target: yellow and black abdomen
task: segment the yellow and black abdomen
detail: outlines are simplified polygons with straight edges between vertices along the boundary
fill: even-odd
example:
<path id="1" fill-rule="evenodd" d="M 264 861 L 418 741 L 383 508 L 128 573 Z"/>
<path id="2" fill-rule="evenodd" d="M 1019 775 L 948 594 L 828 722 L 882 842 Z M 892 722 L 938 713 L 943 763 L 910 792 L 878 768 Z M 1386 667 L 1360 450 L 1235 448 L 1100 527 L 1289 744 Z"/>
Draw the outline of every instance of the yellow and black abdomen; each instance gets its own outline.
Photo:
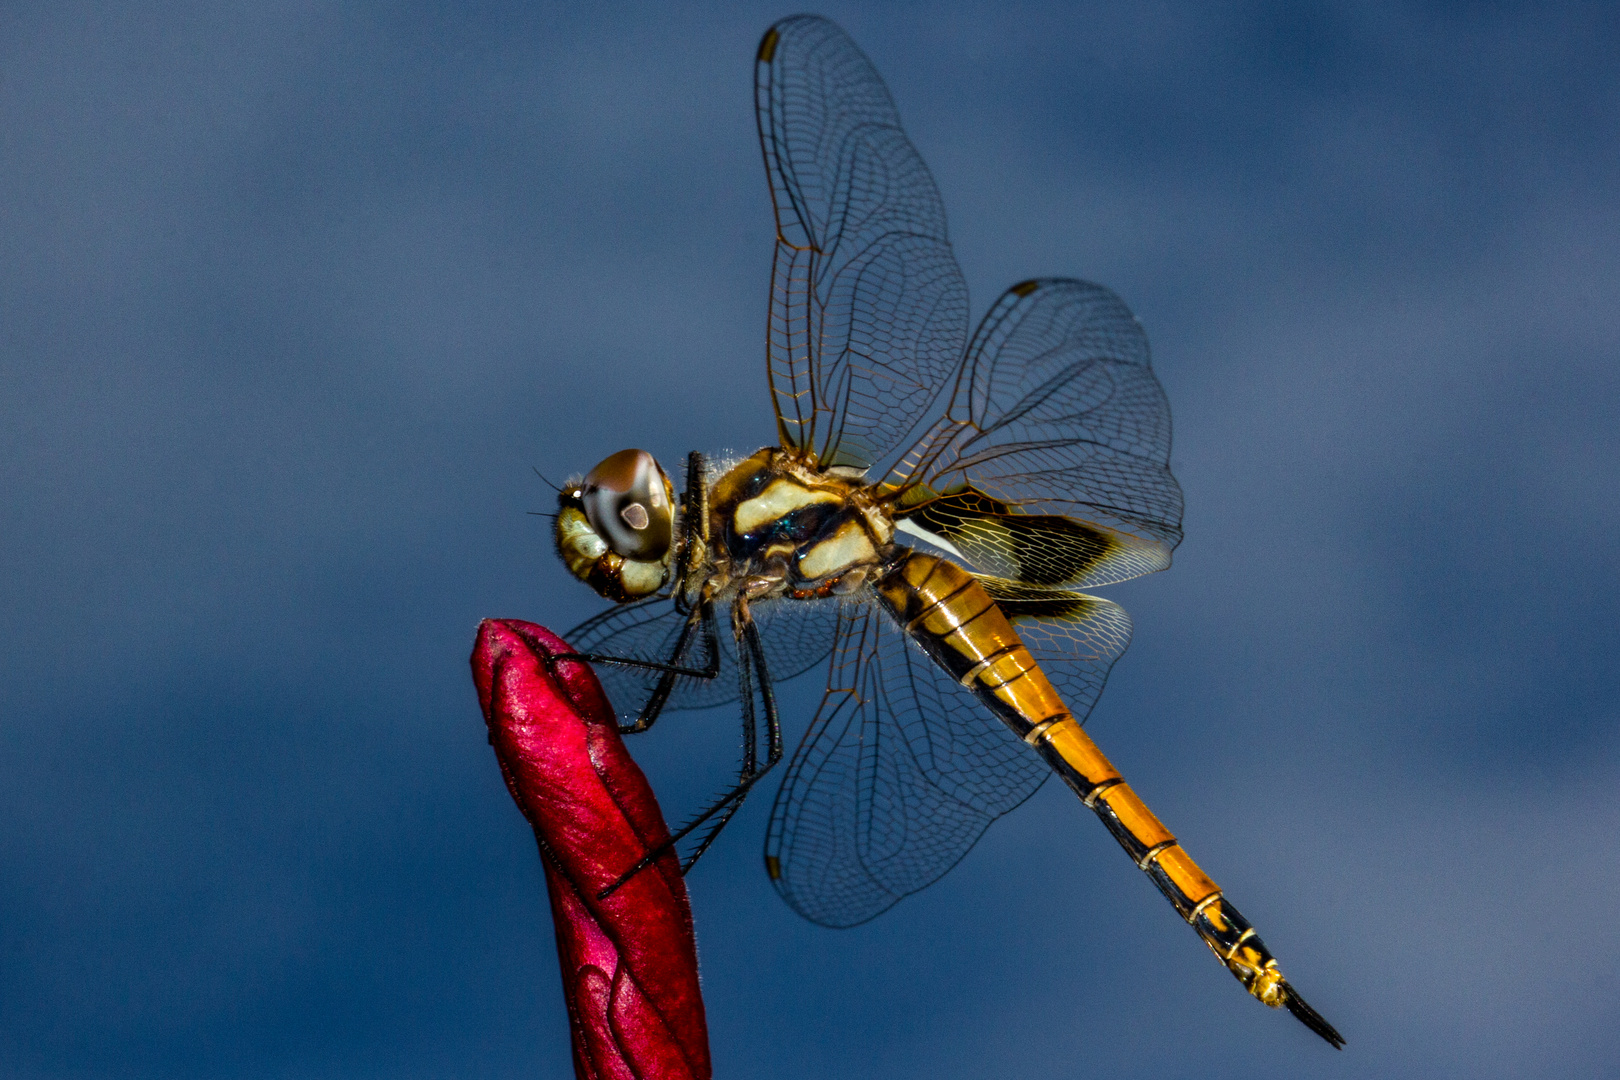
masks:
<path id="1" fill-rule="evenodd" d="M 1319 1035 L 1337 1047 L 1344 1041 L 1287 983 L 1261 939 L 1120 775 L 1071 714 L 1001 608 L 974 576 L 943 557 L 912 551 L 891 565 L 875 585 L 882 603 L 937 664 L 974 692 L 999 719 L 1036 750 L 1105 824 L 1124 849 L 1248 991 L 1269 1006 L 1286 1008 Z"/>

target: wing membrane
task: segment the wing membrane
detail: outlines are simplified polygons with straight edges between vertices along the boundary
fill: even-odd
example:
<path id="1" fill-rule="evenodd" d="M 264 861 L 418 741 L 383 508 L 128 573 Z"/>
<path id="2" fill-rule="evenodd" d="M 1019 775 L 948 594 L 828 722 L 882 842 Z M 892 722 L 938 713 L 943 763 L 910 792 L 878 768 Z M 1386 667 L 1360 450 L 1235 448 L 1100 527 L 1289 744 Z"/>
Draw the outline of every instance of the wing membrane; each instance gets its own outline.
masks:
<path id="1" fill-rule="evenodd" d="M 802 15 L 775 24 L 762 41 L 756 67 L 756 107 L 761 143 L 774 201 L 778 232 L 768 327 L 769 375 L 782 443 L 829 465 L 869 467 L 901 444 L 956 373 L 967 334 L 967 291 L 948 241 L 943 206 L 929 171 L 905 135 L 889 93 L 870 62 L 836 24 Z"/>
<path id="2" fill-rule="evenodd" d="M 1133 632 L 1130 617 L 1122 607 L 1106 599 L 1066 590 L 1035 587 L 1018 581 L 975 575 L 1012 623 L 1019 636 L 1059 692 L 1070 713 L 1084 722 L 1100 695 L 1113 664 L 1127 649 Z"/>
<path id="3" fill-rule="evenodd" d="M 947 872 L 970 849 L 992 820 L 1030 796 L 1048 774 L 1044 763 L 984 711 L 971 694 L 942 673 L 872 604 L 847 606 L 824 700 L 789 766 L 774 807 L 767 840 L 767 856 L 778 891 L 803 917 L 827 926 L 851 926 L 868 920 Z"/>
<path id="4" fill-rule="evenodd" d="M 1171 431 L 1167 400 L 1151 368 L 1146 335 L 1121 299 L 1103 286 L 1066 279 L 1043 279 L 1014 286 L 990 309 L 969 346 L 948 418 L 903 459 L 909 474 L 894 477 L 899 482 L 923 481 L 907 491 L 900 509 L 918 528 L 944 538 L 979 570 L 1050 586 L 1092 587 L 1164 568 L 1181 536 L 1182 494 L 1168 467 Z"/>
<path id="5" fill-rule="evenodd" d="M 678 657 L 672 652 L 687 618 L 667 597 L 656 596 L 610 608 L 569 631 L 567 641 L 580 652 L 689 667 L 703 667 L 708 657 L 703 637 L 695 630 Z M 750 609 L 761 628 L 761 642 L 773 681 L 785 681 L 819 664 L 832 648 L 838 621 L 837 602 L 781 600 L 757 603 Z M 740 692 L 736 668 L 736 644 L 723 617 L 715 634 L 720 660 L 719 674 L 712 680 L 680 675 L 665 708 L 671 710 L 701 709 L 737 701 Z M 595 665 L 595 670 L 622 723 L 634 721 L 662 676 L 657 670 L 604 663 Z"/>
<path id="6" fill-rule="evenodd" d="M 1049 775 L 1045 763 L 986 710 L 973 694 L 940 670 L 888 615 L 873 604 L 845 605 L 825 697 L 789 766 L 773 810 L 765 851 L 779 892 L 803 917 L 828 926 L 847 926 L 866 921 L 941 877 L 967 853 L 993 820 L 1026 800 Z M 1107 600 L 996 579 L 983 579 L 1078 718 L 1084 718 L 1099 695 L 1111 665 L 1128 643 L 1130 626 L 1124 611 Z"/>

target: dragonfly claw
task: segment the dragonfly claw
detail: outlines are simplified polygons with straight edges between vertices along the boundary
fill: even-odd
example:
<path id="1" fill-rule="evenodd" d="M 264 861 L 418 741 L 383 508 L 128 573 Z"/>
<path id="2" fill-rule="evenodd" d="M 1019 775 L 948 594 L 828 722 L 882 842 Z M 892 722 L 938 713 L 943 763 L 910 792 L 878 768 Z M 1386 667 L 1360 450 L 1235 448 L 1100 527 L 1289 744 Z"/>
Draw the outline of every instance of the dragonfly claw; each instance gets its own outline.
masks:
<path id="1" fill-rule="evenodd" d="M 1282 1003 L 1293 1016 L 1336 1049 L 1343 1049 L 1345 1040 L 1330 1023 L 1312 1008 L 1287 982 L 1283 981 L 1281 985 L 1283 999 Z"/>

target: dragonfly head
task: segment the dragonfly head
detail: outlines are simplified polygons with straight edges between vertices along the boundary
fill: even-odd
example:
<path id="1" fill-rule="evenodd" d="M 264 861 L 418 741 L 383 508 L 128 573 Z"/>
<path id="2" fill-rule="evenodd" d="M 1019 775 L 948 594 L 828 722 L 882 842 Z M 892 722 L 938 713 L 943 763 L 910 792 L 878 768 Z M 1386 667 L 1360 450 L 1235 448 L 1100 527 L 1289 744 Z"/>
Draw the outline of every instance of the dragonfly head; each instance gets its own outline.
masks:
<path id="1" fill-rule="evenodd" d="M 559 513 L 556 520 L 556 541 L 559 553 L 571 573 L 608 599 L 623 602 L 655 593 L 668 578 L 673 544 L 673 487 L 663 470 L 648 452 L 630 448 L 607 457 L 581 479 L 570 480 L 559 493 Z"/>

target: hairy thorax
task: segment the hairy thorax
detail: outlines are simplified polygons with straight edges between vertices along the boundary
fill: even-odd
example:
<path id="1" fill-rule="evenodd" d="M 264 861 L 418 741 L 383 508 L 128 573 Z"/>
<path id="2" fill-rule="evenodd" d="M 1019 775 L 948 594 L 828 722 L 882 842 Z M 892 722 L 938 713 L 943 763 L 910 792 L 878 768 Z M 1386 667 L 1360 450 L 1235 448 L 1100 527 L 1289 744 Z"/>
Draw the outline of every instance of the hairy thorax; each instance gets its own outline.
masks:
<path id="1" fill-rule="evenodd" d="M 858 471 L 842 469 L 822 470 L 811 469 L 781 449 L 765 448 L 734 465 L 711 486 L 708 497 L 710 548 L 707 554 L 711 584 L 749 600 L 777 596 L 805 599 L 845 594 L 861 588 L 894 538 L 894 523 L 889 507 L 876 501 Z"/>

